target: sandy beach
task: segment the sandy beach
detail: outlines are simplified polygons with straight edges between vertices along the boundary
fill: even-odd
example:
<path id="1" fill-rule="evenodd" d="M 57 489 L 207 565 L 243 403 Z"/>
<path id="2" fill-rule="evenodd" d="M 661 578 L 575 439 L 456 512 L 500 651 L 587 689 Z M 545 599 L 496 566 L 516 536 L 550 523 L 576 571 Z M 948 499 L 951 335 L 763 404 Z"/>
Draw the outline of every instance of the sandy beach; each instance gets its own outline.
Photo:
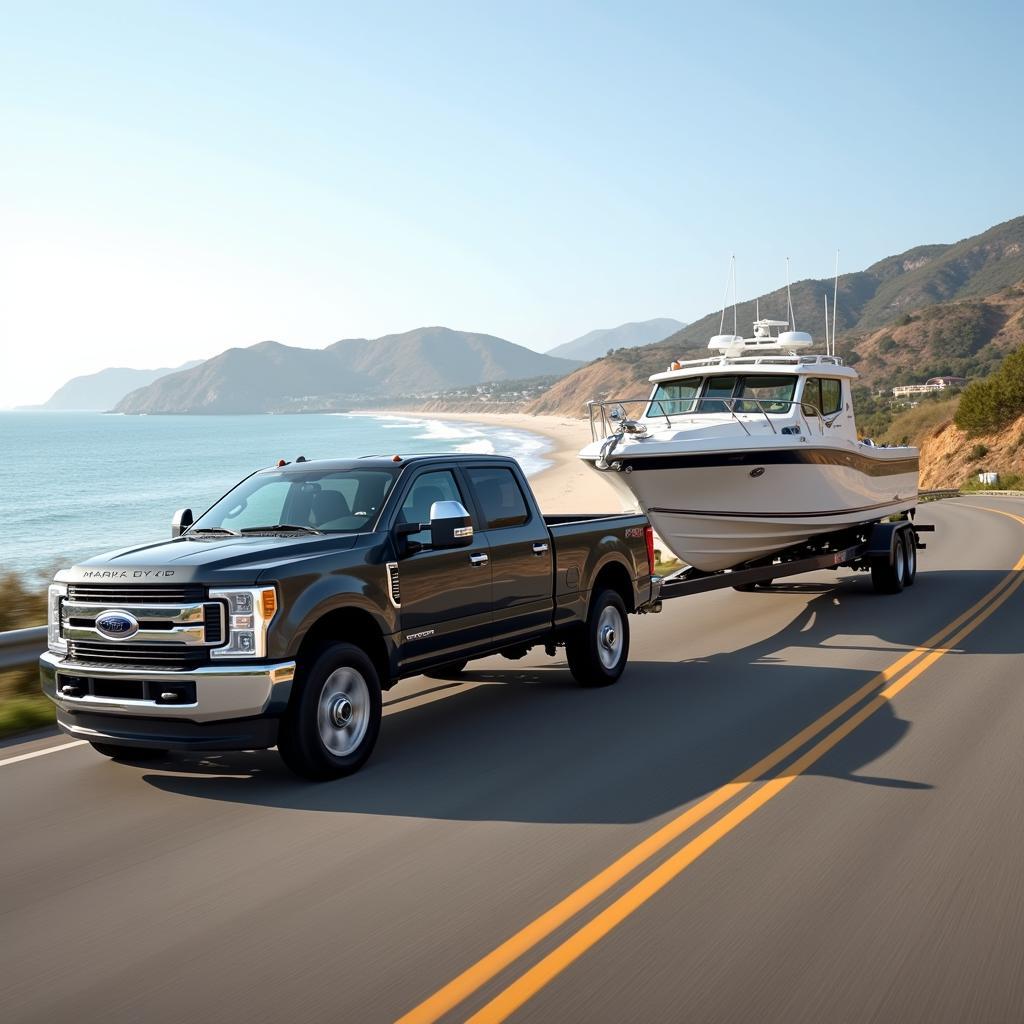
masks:
<path id="1" fill-rule="evenodd" d="M 440 420 L 464 421 L 526 431 L 543 436 L 551 442 L 552 447 L 544 456 L 553 465 L 531 477 L 531 483 L 543 511 L 556 514 L 566 514 L 578 512 L 616 512 L 621 510 L 621 504 L 615 492 L 577 458 L 577 452 L 590 441 L 589 422 L 583 419 L 561 416 L 518 414 L 423 412 L 389 409 L 380 412 L 399 413 Z"/>

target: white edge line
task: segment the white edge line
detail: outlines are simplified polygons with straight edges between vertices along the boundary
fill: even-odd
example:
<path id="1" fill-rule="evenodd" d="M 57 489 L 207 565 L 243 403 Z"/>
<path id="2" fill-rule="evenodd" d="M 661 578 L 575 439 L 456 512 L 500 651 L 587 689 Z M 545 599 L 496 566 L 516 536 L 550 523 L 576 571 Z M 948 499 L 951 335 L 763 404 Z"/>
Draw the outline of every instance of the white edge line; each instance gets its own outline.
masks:
<path id="1" fill-rule="evenodd" d="M 40 757 L 55 752 L 68 749 L 86 744 L 88 741 L 80 740 L 78 741 L 73 741 L 31 752 L 0 760 L 0 767 Z"/>

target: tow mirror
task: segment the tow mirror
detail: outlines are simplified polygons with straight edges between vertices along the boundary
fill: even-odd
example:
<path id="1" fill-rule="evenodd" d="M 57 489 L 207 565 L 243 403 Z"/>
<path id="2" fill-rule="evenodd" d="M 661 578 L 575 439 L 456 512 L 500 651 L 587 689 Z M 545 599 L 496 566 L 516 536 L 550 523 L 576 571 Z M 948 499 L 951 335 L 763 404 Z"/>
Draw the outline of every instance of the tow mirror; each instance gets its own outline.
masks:
<path id="1" fill-rule="evenodd" d="M 184 508 L 176 511 L 172 519 L 171 534 L 172 538 L 180 537 L 194 522 L 192 510 L 189 508 Z"/>
<path id="2" fill-rule="evenodd" d="M 459 501 L 446 500 L 433 503 L 430 510 L 431 547 L 435 549 L 456 548 L 472 545 L 473 540 L 473 528 L 471 518 L 465 507 Z"/>

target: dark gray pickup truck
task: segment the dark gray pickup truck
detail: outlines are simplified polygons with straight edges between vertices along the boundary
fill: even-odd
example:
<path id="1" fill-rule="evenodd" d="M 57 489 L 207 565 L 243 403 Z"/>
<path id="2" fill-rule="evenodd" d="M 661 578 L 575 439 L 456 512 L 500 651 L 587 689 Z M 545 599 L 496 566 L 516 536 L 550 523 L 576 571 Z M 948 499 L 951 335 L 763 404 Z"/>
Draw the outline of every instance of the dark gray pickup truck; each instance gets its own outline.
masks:
<path id="1" fill-rule="evenodd" d="M 173 750 L 278 749 L 286 764 L 303 777 L 326 780 L 353 772 L 367 761 L 381 722 L 381 691 L 416 673 L 456 676 L 470 660 L 498 653 L 514 659 L 541 645 L 552 655 L 563 645 L 573 677 L 588 687 L 613 683 L 625 668 L 629 646 L 628 613 L 657 610 L 651 528 L 643 515 L 543 516 L 516 461 L 494 456 L 436 455 L 293 462 L 251 474 L 195 521 L 187 508 L 176 514 L 170 540 L 107 553 L 58 574 L 49 594 L 49 650 L 40 660 L 43 691 L 57 704 L 60 728 L 112 757 L 136 759 Z"/>

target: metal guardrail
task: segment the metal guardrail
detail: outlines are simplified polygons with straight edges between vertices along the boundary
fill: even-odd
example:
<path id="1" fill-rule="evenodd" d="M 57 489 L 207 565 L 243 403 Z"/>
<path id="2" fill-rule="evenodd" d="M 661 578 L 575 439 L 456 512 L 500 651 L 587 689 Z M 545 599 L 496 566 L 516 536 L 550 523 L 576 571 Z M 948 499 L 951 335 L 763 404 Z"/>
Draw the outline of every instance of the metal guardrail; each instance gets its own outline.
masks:
<path id="1" fill-rule="evenodd" d="M 32 665 L 47 648 L 47 626 L 40 626 L 0 632 L 0 670 L 19 668 Z"/>
<path id="2" fill-rule="evenodd" d="M 1024 491 L 1018 490 L 1006 490 L 990 489 L 972 490 L 950 489 L 931 490 L 919 491 L 917 496 L 922 500 L 936 500 L 946 498 L 964 496 L 1001 496 L 1024 497 Z"/>

